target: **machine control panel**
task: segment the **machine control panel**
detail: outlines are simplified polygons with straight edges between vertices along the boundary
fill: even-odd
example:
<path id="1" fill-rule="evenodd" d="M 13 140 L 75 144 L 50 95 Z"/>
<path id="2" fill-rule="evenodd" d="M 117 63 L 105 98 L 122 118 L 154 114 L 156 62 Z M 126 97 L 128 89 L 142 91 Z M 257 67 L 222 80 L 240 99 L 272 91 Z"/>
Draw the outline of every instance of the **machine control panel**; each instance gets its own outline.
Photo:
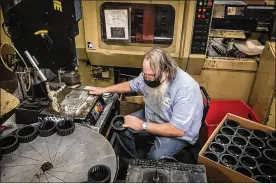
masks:
<path id="1" fill-rule="evenodd" d="M 213 0 L 197 0 L 197 2 L 195 14 L 194 28 L 193 33 L 192 43 L 191 50 L 191 54 L 205 54 L 208 40 L 209 29 L 212 15 L 213 4 Z"/>
<path id="2" fill-rule="evenodd" d="M 93 119 L 97 120 L 99 116 L 100 116 L 103 111 L 104 107 L 104 105 L 101 101 L 97 101 L 97 102 L 94 107 L 93 109 L 92 107 L 91 113 L 91 117 L 92 115 Z"/>

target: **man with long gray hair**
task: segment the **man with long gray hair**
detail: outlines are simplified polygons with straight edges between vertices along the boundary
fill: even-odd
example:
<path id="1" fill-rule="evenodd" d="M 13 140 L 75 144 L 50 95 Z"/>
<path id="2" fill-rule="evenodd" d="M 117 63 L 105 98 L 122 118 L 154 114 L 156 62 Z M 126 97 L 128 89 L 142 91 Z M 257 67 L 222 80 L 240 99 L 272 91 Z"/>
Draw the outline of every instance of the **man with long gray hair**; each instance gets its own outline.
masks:
<path id="1" fill-rule="evenodd" d="M 126 145 L 129 151 L 135 156 L 136 151 L 134 135 L 141 135 L 150 134 L 155 136 L 154 144 L 148 154 L 148 158 L 153 159 L 159 159 L 164 156 L 173 156 L 187 145 L 190 144 L 194 144 L 198 138 L 201 121 L 203 114 L 203 101 L 199 85 L 194 79 L 185 72 L 179 68 L 171 56 L 160 48 L 154 48 L 148 49 L 145 54 L 142 67 L 143 71 L 138 77 L 128 82 L 124 82 L 113 86 L 102 88 L 90 87 L 86 88 L 91 94 L 114 93 L 141 92 L 144 94 L 145 109 L 140 110 L 130 115 L 125 116 L 125 122 L 123 126 L 127 128 L 126 135 L 121 137 L 122 142 Z"/>

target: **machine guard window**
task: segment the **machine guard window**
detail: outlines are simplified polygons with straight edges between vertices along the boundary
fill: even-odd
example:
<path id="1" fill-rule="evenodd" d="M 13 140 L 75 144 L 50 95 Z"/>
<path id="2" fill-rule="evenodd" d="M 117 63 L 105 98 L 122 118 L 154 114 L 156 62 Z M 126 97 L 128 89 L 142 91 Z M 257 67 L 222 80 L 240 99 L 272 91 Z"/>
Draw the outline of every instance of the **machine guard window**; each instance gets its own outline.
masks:
<path id="1" fill-rule="evenodd" d="M 167 47 L 171 45 L 173 41 L 174 30 L 175 14 L 175 9 L 171 5 L 155 4 L 124 3 L 107 2 L 102 4 L 100 9 L 101 15 L 101 38 L 103 42 L 112 44 L 121 43 L 126 43 L 155 44 L 159 44 Z M 116 20 L 116 24 L 109 20 Z M 127 16 L 128 21 L 124 20 Z"/>

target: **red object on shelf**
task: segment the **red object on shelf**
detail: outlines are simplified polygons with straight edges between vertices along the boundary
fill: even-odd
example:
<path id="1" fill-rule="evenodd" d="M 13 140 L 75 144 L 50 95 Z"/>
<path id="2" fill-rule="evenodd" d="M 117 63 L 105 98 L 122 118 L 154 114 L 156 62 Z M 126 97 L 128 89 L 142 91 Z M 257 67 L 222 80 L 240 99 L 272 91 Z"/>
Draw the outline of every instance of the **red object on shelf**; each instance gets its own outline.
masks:
<path id="1" fill-rule="evenodd" d="M 201 11 L 206 12 L 206 9 L 205 8 Z"/>
<path id="2" fill-rule="evenodd" d="M 212 6 L 212 2 L 210 0 L 207 4 L 207 6 L 210 6 L 208 7 Z"/>
<path id="3" fill-rule="evenodd" d="M 209 110 L 206 117 L 202 130 L 204 132 L 201 132 L 203 140 L 201 140 L 204 144 L 222 120 L 226 115 L 228 113 L 229 113 L 248 119 L 259 123 L 260 121 L 259 119 L 253 110 L 245 103 L 241 100 L 211 100 Z"/>

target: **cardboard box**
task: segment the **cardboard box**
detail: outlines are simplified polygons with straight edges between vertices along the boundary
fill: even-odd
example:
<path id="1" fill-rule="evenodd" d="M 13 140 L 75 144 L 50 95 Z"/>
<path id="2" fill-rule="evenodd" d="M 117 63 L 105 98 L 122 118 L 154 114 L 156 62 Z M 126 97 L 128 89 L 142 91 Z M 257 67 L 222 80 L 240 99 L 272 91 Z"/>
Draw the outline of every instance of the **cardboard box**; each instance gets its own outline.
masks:
<path id="1" fill-rule="evenodd" d="M 259 182 L 253 179 L 243 175 L 227 167 L 217 163 L 207 158 L 203 157 L 203 155 L 208 148 L 209 145 L 213 140 L 218 133 L 223 124 L 226 119 L 237 121 L 240 125 L 242 127 L 250 129 L 256 129 L 264 131 L 268 133 L 269 133 L 276 130 L 275 129 L 246 119 L 232 114 L 228 113 L 220 123 L 204 145 L 199 154 L 198 160 L 198 164 L 204 165 L 206 168 L 206 170 L 208 178 L 210 178 L 211 182 L 231 182 L 246 183 L 251 182 L 249 183 L 254 183 Z"/>

